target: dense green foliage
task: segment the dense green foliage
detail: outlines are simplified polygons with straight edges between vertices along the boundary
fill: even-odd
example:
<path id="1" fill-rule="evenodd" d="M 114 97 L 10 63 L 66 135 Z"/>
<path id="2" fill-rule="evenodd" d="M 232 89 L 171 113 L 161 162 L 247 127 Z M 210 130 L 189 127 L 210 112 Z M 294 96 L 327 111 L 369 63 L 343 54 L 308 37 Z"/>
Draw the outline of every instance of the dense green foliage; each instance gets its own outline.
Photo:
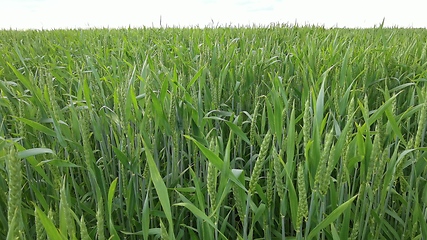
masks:
<path id="1" fill-rule="evenodd" d="M 426 152 L 427 86 L 427 31 L 414 29 L 327 29 L 316 27 L 271 26 L 262 28 L 73 30 L 38 31 L 0 31 L 0 239 L 17 239 L 194 239 L 427 239 L 427 169 Z"/>

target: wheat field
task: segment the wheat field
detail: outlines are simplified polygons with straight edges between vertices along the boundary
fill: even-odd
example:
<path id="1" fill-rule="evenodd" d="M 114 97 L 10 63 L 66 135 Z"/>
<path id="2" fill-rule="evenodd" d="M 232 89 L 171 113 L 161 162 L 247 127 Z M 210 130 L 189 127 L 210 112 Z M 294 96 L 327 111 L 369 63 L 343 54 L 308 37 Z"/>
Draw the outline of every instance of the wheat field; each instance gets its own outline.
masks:
<path id="1" fill-rule="evenodd" d="M 278 239 L 427 239 L 427 157 L 426 153 L 427 87 L 427 32 L 422 29 L 377 28 L 365 29 L 328 29 L 312 26 L 274 25 L 267 27 L 170 28 L 0 31 L 0 239 L 7 239 Z"/>

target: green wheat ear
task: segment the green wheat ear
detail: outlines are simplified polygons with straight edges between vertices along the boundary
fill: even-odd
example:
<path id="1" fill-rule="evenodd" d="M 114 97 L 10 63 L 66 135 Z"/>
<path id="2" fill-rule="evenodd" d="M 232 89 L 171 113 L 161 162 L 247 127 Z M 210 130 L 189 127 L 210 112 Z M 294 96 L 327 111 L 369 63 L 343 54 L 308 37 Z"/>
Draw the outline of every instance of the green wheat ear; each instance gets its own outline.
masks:
<path id="1" fill-rule="evenodd" d="M 217 182 L 217 170 L 215 166 L 210 162 L 208 163 L 207 176 L 207 187 L 209 198 L 210 198 L 211 208 L 214 209 L 216 204 L 216 198 L 217 190 L 216 192 Z M 210 147 L 209 147 L 211 151 L 215 151 L 215 142 L 213 138 L 210 143 Z"/>
<path id="2" fill-rule="evenodd" d="M 104 208 L 103 199 L 104 198 L 100 197 L 98 202 L 97 203 L 97 210 L 96 214 L 97 224 L 97 232 L 98 240 L 105 240 L 105 233 L 104 214 Z"/>
<path id="3" fill-rule="evenodd" d="M 80 235 L 82 240 L 91 240 L 91 239 L 89 235 L 85 221 L 83 216 L 82 215 L 80 222 Z"/>
<path id="4" fill-rule="evenodd" d="M 333 129 L 331 129 L 331 131 L 327 133 L 325 138 L 325 142 L 322 153 L 321 158 L 318 165 L 315 177 L 315 187 L 314 191 L 319 191 L 321 195 L 323 195 L 327 192 L 323 192 L 320 190 L 325 190 L 326 188 L 326 181 L 328 181 L 330 176 L 328 175 L 327 170 L 327 166 L 329 158 L 329 154 L 331 153 L 331 148 L 333 137 Z"/>
<path id="5" fill-rule="evenodd" d="M 55 225 L 57 224 L 57 216 L 55 212 L 51 207 L 48 212 L 48 216 L 47 216 L 50 221 Z"/>
<path id="6" fill-rule="evenodd" d="M 236 205 L 236 207 L 238 214 L 240 222 L 243 222 L 245 218 L 244 197 L 243 199 L 239 194 L 237 184 L 233 184 L 233 194 Z"/>
<path id="7" fill-rule="evenodd" d="M 272 205 L 273 201 L 273 194 L 274 190 L 273 183 L 273 163 L 270 162 L 270 165 L 267 170 L 267 188 L 266 192 L 267 198 L 267 206 L 269 209 Z"/>
<path id="8" fill-rule="evenodd" d="M 216 168 L 210 161 L 208 165 L 207 182 L 207 186 L 208 194 L 211 200 L 211 207 L 212 209 L 215 207 L 216 203 L 216 184 L 217 178 L 216 174 L 217 174 Z"/>
<path id="9" fill-rule="evenodd" d="M 61 220 L 65 220 L 65 222 L 60 221 L 60 225 L 64 225 L 65 223 L 64 229 L 68 232 L 68 236 L 72 239 L 76 239 L 76 232 L 74 220 L 71 215 L 71 211 L 67 198 L 66 190 L 65 185 L 65 177 L 60 191 L 60 205 L 59 209 L 60 213 L 60 218 Z"/>
<path id="10" fill-rule="evenodd" d="M 418 126 L 417 131 L 415 137 L 414 148 L 422 147 L 421 143 L 421 139 L 427 119 L 427 87 L 424 87 L 424 91 L 423 91 L 426 99 L 425 102 L 421 103 L 422 105 L 421 111 L 419 117 Z M 418 159 L 419 157 L 419 152 L 417 155 Z"/>
<path id="11" fill-rule="evenodd" d="M 298 199 L 297 219 L 296 226 L 296 231 L 298 234 L 301 230 L 302 225 L 304 217 L 305 218 L 307 218 L 308 214 L 307 193 L 307 192 L 305 184 L 305 179 L 303 165 L 301 162 L 298 167 L 297 178 Z"/>
<path id="12" fill-rule="evenodd" d="M 278 195 L 281 200 L 283 200 L 285 196 L 285 185 L 283 181 L 283 177 L 282 174 L 283 170 L 283 166 L 281 162 L 280 156 L 277 152 L 276 149 L 273 148 L 272 153 L 273 151 L 273 162 L 274 160 L 273 166 L 275 178 L 275 183 Z"/>
<path id="13" fill-rule="evenodd" d="M 255 104 L 255 108 L 252 117 L 252 119 L 250 127 L 250 142 L 253 147 L 255 145 L 256 135 L 256 129 L 257 119 L 259 106 L 260 104 L 258 100 Z"/>
<path id="14" fill-rule="evenodd" d="M 310 137 L 311 123 L 310 106 L 310 102 L 308 98 L 305 103 L 303 119 L 303 130 L 302 128 L 304 143 L 303 145 L 305 150 L 306 150 Z"/>
<path id="15" fill-rule="evenodd" d="M 381 123 L 379 122 L 376 127 L 376 130 L 377 134 L 375 135 L 373 144 L 372 149 L 371 157 L 368 166 L 366 181 L 365 183 L 368 183 L 372 184 L 371 181 L 373 177 L 378 164 L 380 161 L 380 155 L 382 151 L 381 146 L 381 140 L 382 142 L 381 135 Z"/>
<path id="16" fill-rule="evenodd" d="M 264 164 L 267 157 L 268 151 L 269 149 L 270 151 L 270 144 L 272 139 L 272 135 L 270 129 L 265 136 L 261 145 L 260 153 L 259 154 L 257 159 L 250 179 L 249 188 L 249 193 L 253 193 L 255 189 L 259 179 Z"/>
<path id="17" fill-rule="evenodd" d="M 349 239 L 351 240 L 355 240 L 358 239 L 359 231 L 359 222 L 361 221 L 357 220 L 356 220 L 352 229 L 351 232 Z"/>
<path id="18" fill-rule="evenodd" d="M 8 239 L 15 239 L 20 238 L 21 225 L 21 215 L 22 187 L 22 183 L 21 160 L 17 157 L 14 146 L 12 146 L 9 151 L 6 162 L 7 162 L 8 178 L 9 190 L 7 206 L 8 208 L 7 214 L 9 230 L 8 231 Z"/>
<path id="19" fill-rule="evenodd" d="M 335 151 L 336 146 L 334 144 L 331 148 L 328 160 L 328 162 L 325 174 L 320 183 L 320 187 L 319 188 L 321 195 L 323 195 L 324 196 L 327 192 L 328 191 L 331 177 L 331 174 L 334 168 L 333 162 L 334 160 L 334 156 L 333 154 Z"/>

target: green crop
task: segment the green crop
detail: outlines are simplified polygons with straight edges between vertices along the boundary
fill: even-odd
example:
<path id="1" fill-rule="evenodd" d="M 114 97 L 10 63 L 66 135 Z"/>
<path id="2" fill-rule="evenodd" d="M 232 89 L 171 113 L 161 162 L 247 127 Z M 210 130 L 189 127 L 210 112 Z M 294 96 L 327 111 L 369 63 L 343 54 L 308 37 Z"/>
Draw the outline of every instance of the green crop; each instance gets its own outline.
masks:
<path id="1" fill-rule="evenodd" d="M 0 239 L 297 239 L 427 239 L 427 157 L 426 153 L 427 79 L 427 32 L 422 29 L 375 28 L 369 29 L 334 29 L 274 25 L 267 27 L 214 28 L 108 29 L 34 31 L 0 31 L 0 212 Z"/>

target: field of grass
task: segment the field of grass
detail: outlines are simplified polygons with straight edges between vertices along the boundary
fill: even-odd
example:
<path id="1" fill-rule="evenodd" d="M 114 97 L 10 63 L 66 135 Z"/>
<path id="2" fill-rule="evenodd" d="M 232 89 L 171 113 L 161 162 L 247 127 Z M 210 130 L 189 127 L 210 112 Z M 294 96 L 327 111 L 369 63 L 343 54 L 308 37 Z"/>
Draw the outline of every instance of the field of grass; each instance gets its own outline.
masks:
<path id="1" fill-rule="evenodd" d="M 375 28 L 369 29 L 326 29 L 319 27 L 272 26 L 261 28 L 151 29 L 23 31 L 0 31 L 0 239 L 308 239 L 427 239 L 427 155 L 426 151 L 427 93 L 427 31 L 420 29 Z"/>

